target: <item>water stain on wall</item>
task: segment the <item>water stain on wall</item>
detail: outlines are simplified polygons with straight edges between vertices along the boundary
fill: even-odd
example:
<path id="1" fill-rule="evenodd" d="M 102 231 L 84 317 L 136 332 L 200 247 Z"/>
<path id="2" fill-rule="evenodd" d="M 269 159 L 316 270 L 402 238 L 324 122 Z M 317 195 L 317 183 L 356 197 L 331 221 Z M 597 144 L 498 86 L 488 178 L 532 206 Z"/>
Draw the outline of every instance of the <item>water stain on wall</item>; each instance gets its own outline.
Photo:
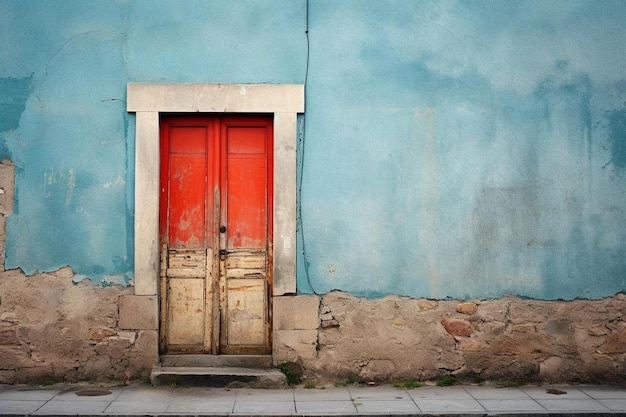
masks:
<path id="1" fill-rule="evenodd" d="M 536 294 L 538 290 L 537 270 L 532 253 L 537 245 L 546 246 L 546 242 L 541 242 L 539 236 L 542 209 L 537 188 L 530 186 L 524 187 L 487 187 L 482 189 L 477 197 L 471 220 L 472 244 L 467 254 L 464 276 L 475 292 L 493 296 L 501 296 L 503 291 Z"/>
<path id="2" fill-rule="evenodd" d="M 609 138 L 611 157 L 611 163 L 617 168 L 622 168 L 626 167 L 626 109 L 621 109 L 610 112 L 608 117 L 609 123 Z"/>
<path id="3" fill-rule="evenodd" d="M 0 132 L 4 132 L 17 129 L 22 114 L 25 109 L 25 105 L 28 98 L 32 92 L 32 86 L 33 74 L 28 77 L 18 78 L 0 78 L 0 90 L 2 94 L 0 97 Z"/>

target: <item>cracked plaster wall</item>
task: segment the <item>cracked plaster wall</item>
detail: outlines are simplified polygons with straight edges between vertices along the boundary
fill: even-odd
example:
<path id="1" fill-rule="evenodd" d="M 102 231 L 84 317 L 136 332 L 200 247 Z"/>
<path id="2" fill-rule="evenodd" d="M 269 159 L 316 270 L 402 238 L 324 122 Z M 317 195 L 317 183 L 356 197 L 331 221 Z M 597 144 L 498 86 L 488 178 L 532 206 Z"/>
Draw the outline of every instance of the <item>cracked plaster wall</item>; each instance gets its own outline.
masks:
<path id="1" fill-rule="evenodd" d="M 452 375 L 465 382 L 510 381 L 521 383 L 624 383 L 626 348 L 624 341 L 626 337 L 626 296 L 622 294 L 600 300 L 552 301 L 529 300 L 511 296 L 489 301 L 442 301 L 391 296 L 376 300 L 358 298 L 342 292 L 331 292 L 321 297 L 311 296 L 284 297 L 276 302 L 274 363 L 295 362 L 303 366 L 306 378 L 328 382 L 336 382 L 350 378 L 358 382 L 392 382 L 404 379 L 434 381 L 445 375 Z"/>
<path id="2" fill-rule="evenodd" d="M 158 339 L 156 323 L 149 320 L 140 321 L 145 312 L 135 310 L 133 315 L 134 323 L 124 323 L 120 318 L 125 298 L 132 297 L 132 288 L 116 285 L 105 287 L 93 285 L 86 279 L 77 284 L 73 282 L 75 275 L 70 267 L 65 267 L 53 272 L 26 276 L 19 270 L 0 271 L 0 383 L 37 383 L 91 381 L 112 382 L 145 381 L 149 376 L 150 370 L 158 361 Z"/>
<path id="3" fill-rule="evenodd" d="M 510 293 L 544 299 L 610 296 L 625 288 L 626 198 L 623 167 L 625 91 L 623 42 L 626 5 L 614 1 L 484 3 L 478 4 L 457 1 L 397 2 L 324 1 L 216 2 L 182 5 L 141 0 L 42 3 L 36 9 L 21 1 L 11 0 L 0 3 L 1 67 L 0 156 L 10 158 L 16 166 L 16 205 L 7 223 L 6 266 L 31 273 L 72 265 L 79 279 L 87 277 L 94 282 L 130 284 L 133 278 L 134 116 L 124 111 L 127 82 L 212 83 L 306 83 L 306 125 L 301 117 L 299 200 L 301 216 L 297 281 L 298 291 L 323 293 L 337 289 L 370 298 L 393 294 L 421 297 L 494 298 Z"/>
<path id="4" fill-rule="evenodd" d="M 134 196 L 134 118 L 125 111 L 127 82 L 192 83 L 306 83 L 306 115 L 300 118 L 298 292 L 326 294 L 314 320 L 275 326 L 276 358 L 302 360 L 308 369 L 324 374 L 354 372 L 366 378 L 406 372 L 391 351 L 427 378 L 443 371 L 490 378 L 489 355 L 514 375 L 548 376 L 551 369 L 566 370 L 582 380 L 622 370 L 621 292 L 626 286 L 626 200 L 624 112 L 626 107 L 625 3 L 616 0 L 483 2 L 397 0 L 376 2 L 312 0 L 173 3 L 165 0 L 60 1 L 32 4 L 18 0 L 0 1 L 0 157 L 13 161 L 16 177 L 14 206 L 6 224 L 6 268 L 1 277 L 4 348 L 26 368 L 70 378 L 74 366 L 62 357 L 32 355 L 29 349 L 72 328 L 73 337 L 50 346 L 90 345 L 90 332 L 78 321 L 85 320 L 105 338 L 86 350 L 93 355 L 114 345 L 134 349 L 109 309 L 103 323 L 75 305 L 82 299 L 105 300 L 132 292 Z M 43 286 L 60 278 L 77 322 L 66 327 L 63 303 L 53 302 L 54 322 L 12 315 L 17 308 L 40 310 L 21 298 L 22 291 L 44 294 Z M 452 301 L 419 301 L 423 298 L 484 299 L 473 314 L 458 313 Z M 593 298 L 597 301 L 547 302 L 499 298 L 512 293 L 540 299 Z M 537 344 L 520 353 L 510 351 L 521 339 Z M 575 346 L 559 357 L 559 346 Z M 412 296 L 389 301 L 388 294 Z M 577 309 L 593 318 L 585 322 Z M 16 371 L 4 368 L 9 380 Z M 124 366 L 113 365 L 117 376 Z"/>
<path id="5" fill-rule="evenodd" d="M 126 85 L 130 82 L 276 83 L 295 84 L 302 81 L 305 56 L 301 51 L 305 40 L 301 30 L 305 12 L 302 2 L 203 2 L 179 4 L 163 1 L 160 5 L 150 1 L 75 1 L 41 2 L 36 7 L 20 1 L 9 0 L 0 3 L 0 87 L 0 159 L 6 156 L 16 164 L 16 202 L 14 214 L 7 219 L 6 268 L 20 268 L 28 274 L 53 270 L 71 264 L 77 281 L 88 277 L 93 283 L 130 285 L 133 279 L 134 163 L 134 116 L 126 111 Z"/>

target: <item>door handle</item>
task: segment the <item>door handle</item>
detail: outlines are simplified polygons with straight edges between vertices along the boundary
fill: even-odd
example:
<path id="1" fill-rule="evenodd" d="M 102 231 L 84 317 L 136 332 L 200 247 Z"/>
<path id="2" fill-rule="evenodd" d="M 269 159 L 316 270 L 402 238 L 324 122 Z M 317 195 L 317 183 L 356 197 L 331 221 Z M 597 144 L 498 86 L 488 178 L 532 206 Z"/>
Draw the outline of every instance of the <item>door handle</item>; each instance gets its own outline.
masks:
<path id="1" fill-rule="evenodd" d="M 223 260 L 224 260 L 226 256 L 227 256 L 229 252 L 225 249 L 220 249 L 222 250 L 219 250 L 220 259 Z"/>
<path id="2" fill-rule="evenodd" d="M 226 226 L 222 225 L 219 229 L 220 233 L 225 233 L 227 229 Z"/>

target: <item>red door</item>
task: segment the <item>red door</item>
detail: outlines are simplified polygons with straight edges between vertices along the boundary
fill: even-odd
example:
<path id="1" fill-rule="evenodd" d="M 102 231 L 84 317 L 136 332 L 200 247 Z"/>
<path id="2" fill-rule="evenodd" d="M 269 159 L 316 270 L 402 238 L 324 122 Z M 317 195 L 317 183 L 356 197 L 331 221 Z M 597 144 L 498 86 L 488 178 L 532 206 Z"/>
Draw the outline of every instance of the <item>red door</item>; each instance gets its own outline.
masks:
<path id="1" fill-rule="evenodd" d="M 160 344 L 163 353 L 267 353 L 271 350 L 270 339 L 272 197 L 272 149 L 273 143 L 272 118 L 265 116 L 163 116 L 161 123 L 161 189 L 160 202 L 161 275 L 160 294 L 161 307 Z"/>

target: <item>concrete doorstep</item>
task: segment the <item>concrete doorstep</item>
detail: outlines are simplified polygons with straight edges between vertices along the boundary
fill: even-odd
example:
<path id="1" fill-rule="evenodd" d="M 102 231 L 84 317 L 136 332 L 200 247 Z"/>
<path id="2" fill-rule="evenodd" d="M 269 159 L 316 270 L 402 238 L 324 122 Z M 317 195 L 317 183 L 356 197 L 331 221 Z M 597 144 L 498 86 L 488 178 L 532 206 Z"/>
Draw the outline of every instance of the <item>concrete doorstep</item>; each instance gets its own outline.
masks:
<path id="1" fill-rule="evenodd" d="M 153 368 L 151 374 L 151 383 L 155 386 L 193 386 L 214 387 L 247 388 L 276 389 L 285 387 L 287 384 L 286 376 L 280 371 L 273 369 L 247 368 L 237 367 L 201 367 L 160 366 Z"/>

